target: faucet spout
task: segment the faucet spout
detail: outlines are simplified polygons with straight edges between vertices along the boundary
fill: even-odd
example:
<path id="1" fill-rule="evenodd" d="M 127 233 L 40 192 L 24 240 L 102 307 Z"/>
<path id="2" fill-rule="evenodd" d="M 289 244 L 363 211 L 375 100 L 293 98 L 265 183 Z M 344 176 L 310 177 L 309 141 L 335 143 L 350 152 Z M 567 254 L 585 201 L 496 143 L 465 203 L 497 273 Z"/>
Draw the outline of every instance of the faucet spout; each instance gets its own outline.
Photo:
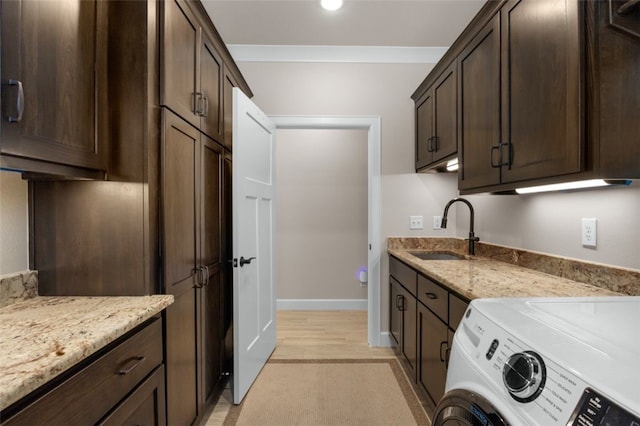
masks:
<path id="1" fill-rule="evenodd" d="M 470 215 L 469 238 L 466 239 L 469 241 L 469 255 L 475 255 L 475 242 L 479 241 L 479 238 L 475 236 L 474 231 L 474 210 L 472 205 L 469 201 L 465 199 L 460 197 L 456 197 L 448 202 L 445 207 L 441 223 L 441 228 L 446 228 L 447 224 L 447 218 L 449 209 L 451 205 L 457 202 L 461 202 L 465 204 L 469 207 Z"/>

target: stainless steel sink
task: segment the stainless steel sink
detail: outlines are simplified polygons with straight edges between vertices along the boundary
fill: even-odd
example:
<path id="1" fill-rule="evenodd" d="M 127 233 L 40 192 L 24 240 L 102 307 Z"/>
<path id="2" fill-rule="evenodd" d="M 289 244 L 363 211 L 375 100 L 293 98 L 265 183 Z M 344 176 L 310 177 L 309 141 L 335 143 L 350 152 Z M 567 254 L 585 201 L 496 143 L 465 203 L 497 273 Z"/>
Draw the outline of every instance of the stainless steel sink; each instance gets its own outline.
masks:
<path id="1" fill-rule="evenodd" d="M 465 258 L 464 256 L 450 252 L 438 252 L 416 251 L 409 251 L 410 254 L 419 258 L 423 260 L 464 260 Z"/>

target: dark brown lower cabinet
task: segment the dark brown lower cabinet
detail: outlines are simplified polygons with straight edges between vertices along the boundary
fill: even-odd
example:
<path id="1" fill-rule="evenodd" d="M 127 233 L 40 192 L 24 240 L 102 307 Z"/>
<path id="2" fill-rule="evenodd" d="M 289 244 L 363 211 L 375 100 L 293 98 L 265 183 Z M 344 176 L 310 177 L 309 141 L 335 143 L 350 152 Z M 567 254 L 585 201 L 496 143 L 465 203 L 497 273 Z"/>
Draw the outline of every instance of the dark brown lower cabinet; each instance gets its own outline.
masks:
<path id="1" fill-rule="evenodd" d="M 416 318 L 417 299 L 397 281 L 392 277 L 390 277 L 390 287 L 393 298 L 391 305 L 391 334 L 396 341 L 398 350 L 407 362 L 410 371 L 406 372 L 415 380 L 417 369 Z"/>
<path id="2" fill-rule="evenodd" d="M 427 411 L 433 411 L 444 393 L 448 361 L 453 342 L 454 333 L 466 310 L 468 302 L 452 292 L 446 287 L 391 256 L 390 261 L 389 292 L 390 296 L 389 327 L 391 338 L 396 344 L 396 354 L 405 361 L 401 363 L 405 371 L 425 396 Z M 407 286 L 414 285 L 414 291 L 410 291 L 395 277 L 400 277 Z"/>
<path id="3" fill-rule="evenodd" d="M 426 307 L 418 302 L 418 317 L 419 343 L 420 347 L 419 352 L 420 363 L 418 371 L 418 381 L 425 389 L 431 398 L 433 403 L 436 405 L 443 395 L 445 386 L 447 369 L 446 364 L 446 357 L 448 356 L 449 344 L 448 337 L 449 331 L 448 326 Z"/>
<path id="4" fill-rule="evenodd" d="M 110 345 L 102 351 L 46 385 L 46 390 L 35 391 L 3 412 L 2 426 L 64 425 L 113 424 L 125 424 L 127 419 L 137 422 L 132 424 L 165 425 L 166 421 L 164 404 L 165 398 L 163 352 L 162 319 L 158 315 Z M 144 419 L 144 423 L 138 423 L 136 419 Z M 118 372 L 128 370 L 127 375 Z"/>
<path id="5" fill-rule="evenodd" d="M 159 426 L 166 425 L 165 408 L 165 371 L 164 366 L 160 366 L 146 379 L 140 385 L 127 399 L 103 419 L 99 423 L 99 425 L 110 426 L 123 426 L 150 425 Z"/>

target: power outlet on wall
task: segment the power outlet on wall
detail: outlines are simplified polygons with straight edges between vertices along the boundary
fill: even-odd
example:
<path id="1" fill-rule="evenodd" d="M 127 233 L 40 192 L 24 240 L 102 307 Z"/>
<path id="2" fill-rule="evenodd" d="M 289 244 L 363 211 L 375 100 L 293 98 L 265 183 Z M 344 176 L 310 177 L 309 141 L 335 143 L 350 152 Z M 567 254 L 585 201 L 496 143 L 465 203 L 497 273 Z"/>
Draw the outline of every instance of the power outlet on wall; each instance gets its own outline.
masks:
<path id="1" fill-rule="evenodd" d="M 595 248 L 597 244 L 597 218 L 582 218 L 582 230 L 581 237 L 582 245 L 586 247 L 590 247 Z"/>
<path id="2" fill-rule="evenodd" d="M 423 229 L 423 216 L 410 216 L 410 229 L 415 230 Z"/>

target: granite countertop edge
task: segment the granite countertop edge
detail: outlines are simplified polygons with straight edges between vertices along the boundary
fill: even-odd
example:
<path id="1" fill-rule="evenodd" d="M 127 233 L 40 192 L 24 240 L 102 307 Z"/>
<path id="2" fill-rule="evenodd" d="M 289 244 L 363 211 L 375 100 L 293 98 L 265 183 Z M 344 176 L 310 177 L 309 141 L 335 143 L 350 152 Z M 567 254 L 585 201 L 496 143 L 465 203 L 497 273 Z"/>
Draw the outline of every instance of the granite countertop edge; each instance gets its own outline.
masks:
<path id="1" fill-rule="evenodd" d="M 450 242 L 440 238 L 433 247 L 417 247 L 413 246 L 403 247 L 393 244 L 386 249 L 388 253 L 425 275 L 437 281 L 454 292 L 470 300 L 481 298 L 521 297 L 558 297 L 623 296 L 624 294 L 604 288 L 554 275 L 486 257 L 464 255 L 464 246 L 454 239 Z M 447 251 L 464 256 L 465 260 L 423 260 L 409 253 L 416 250 L 425 251 Z"/>
<path id="2" fill-rule="evenodd" d="M 108 296 L 102 297 L 38 296 L 0 308 L 0 394 L 0 410 L 3 410 L 98 351 L 171 305 L 175 299 L 172 295 L 153 295 L 149 296 Z"/>

